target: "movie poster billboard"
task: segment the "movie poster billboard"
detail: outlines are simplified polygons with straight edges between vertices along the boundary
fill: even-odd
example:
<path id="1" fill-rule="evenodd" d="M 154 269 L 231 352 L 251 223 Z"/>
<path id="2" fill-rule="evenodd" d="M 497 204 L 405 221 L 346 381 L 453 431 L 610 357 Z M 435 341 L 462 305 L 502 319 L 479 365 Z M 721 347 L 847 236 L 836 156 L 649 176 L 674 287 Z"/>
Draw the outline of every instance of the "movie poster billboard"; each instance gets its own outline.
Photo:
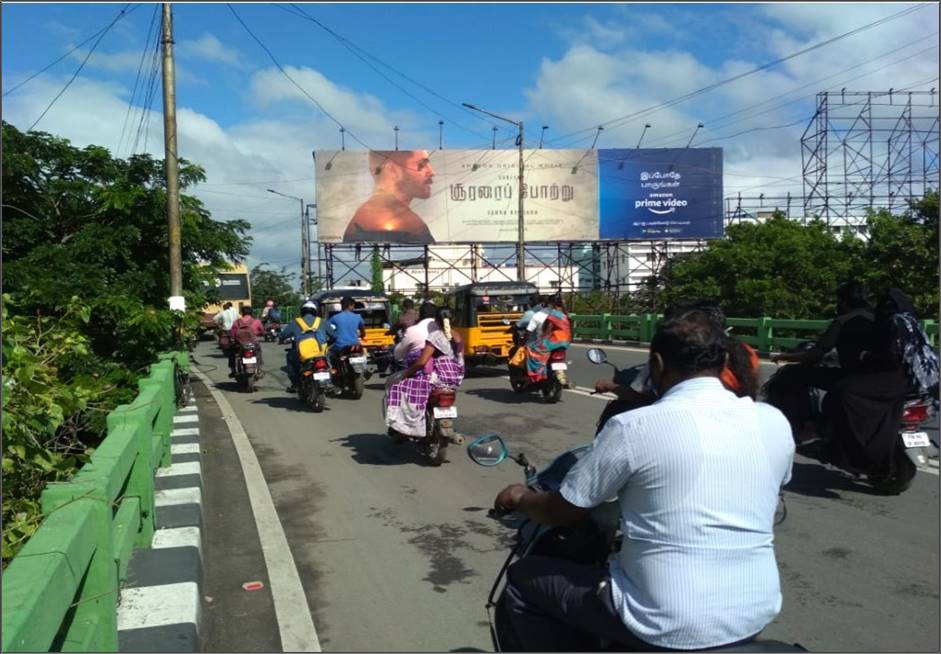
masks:
<path id="1" fill-rule="evenodd" d="M 660 240 L 721 238 L 723 234 L 722 148 L 685 148 L 681 149 L 605 149 L 598 152 L 600 180 L 599 238 L 606 240 Z"/>
<path id="2" fill-rule="evenodd" d="M 316 151 L 315 153 L 319 241 L 327 243 L 407 243 L 411 244 L 497 242 L 514 242 L 518 239 L 519 152 L 515 150 Z M 597 150 L 544 150 L 524 150 L 525 171 L 524 202 L 525 239 L 532 242 L 597 240 L 599 192 Z"/>

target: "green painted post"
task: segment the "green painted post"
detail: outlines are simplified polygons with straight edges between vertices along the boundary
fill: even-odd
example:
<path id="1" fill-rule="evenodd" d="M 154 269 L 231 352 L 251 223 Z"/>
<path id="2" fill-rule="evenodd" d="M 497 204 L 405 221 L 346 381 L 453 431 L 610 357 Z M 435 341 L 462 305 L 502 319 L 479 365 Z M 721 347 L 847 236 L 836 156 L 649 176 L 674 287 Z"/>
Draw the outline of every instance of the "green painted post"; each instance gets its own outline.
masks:
<path id="1" fill-rule="evenodd" d="M 107 417 L 108 433 L 122 429 L 134 430 L 134 436 L 137 446 L 137 457 L 129 477 L 125 497 L 137 497 L 140 502 L 141 524 L 135 543 L 136 547 L 150 548 L 155 527 L 154 488 L 152 438 L 146 412 L 142 409 L 133 410 L 128 406 L 122 406 L 111 412 Z"/>
<path id="2" fill-rule="evenodd" d="M 643 315 L 640 325 L 640 341 L 643 343 L 648 343 L 652 341 L 656 320 L 656 315 L 648 313 Z"/>
<path id="3" fill-rule="evenodd" d="M 76 605 L 72 623 L 66 627 L 65 637 L 60 649 L 65 650 L 85 648 L 89 651 L 114 652 L 118 651 L 116 608 L 120 584 L 117 563 L 115 559 L 112 528 L 112 505 L 107 495 L 108 478 L 89 475 L 80 482 L 50 483 L 41 495 L 42 514 L 46 515 L 65 504 L 74 502 L 77 506 L 87 506 L 94 518 L 96 547 L 84 579 L 80 596 L 75 599 Z"/>
<path id="4" fill-rule="evenodd" d="M 766 316 L 759 319 L 757 328 L 758 348 L 760 353 L 766 354 L 770 352 L 773 341 L 773 331 L 772 318 Z"/>
<path id="5" fill-rule="evenodd" d="M 600 332 L 599 337 L 603 340 L 607 340 L 611 338 L 611 315 L 608 313 L 604 313 L 601 315 Z"/>

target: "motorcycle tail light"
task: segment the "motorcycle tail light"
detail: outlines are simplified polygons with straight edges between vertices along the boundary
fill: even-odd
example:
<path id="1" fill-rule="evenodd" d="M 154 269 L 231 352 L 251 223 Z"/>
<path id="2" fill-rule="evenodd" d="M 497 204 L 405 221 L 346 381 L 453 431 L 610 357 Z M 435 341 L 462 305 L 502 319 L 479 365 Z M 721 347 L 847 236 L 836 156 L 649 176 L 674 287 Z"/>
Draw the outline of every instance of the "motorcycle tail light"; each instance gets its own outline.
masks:
<path id="1" fill-rule="evenodd" d="M 256 356 L 254 350 L 249 349 L 245 349 L 242 356 L 249 358 Z"/>
<path id="2" fill-rule="evenodd" d="M 317 359 L 314 364 L 315 368 L 318 370 L 322 370 L 328 367 L 325 359 Z"/>
<path id="3" fill-rule="evenodd" d="M 309 370 L 304 370 L 303 373 L 304 376 L 311 376 L 313 373 L 313 371 Z"/>
<path id="4" fill-rule="evenodd" d="M 558 349 L 554 350 L 550 353 L 550 361 L 566 361 L 566 349 Z"/>
<path id="5" fill-rule="evenodd" d="M 924 404 L 915 404 L 904 409 L 902 419 L 902 423 L 907 426 L 917 426 L 928 419 L 928 405 Z"/>
<path id="6" fill-rule="evenodd" d="M 437 406 L 441 408 L 447 408 L 453 406 L 455 402 L 455 393 L 451 392 L 442 392 L 438 393 L 433 393 L 432 398 Z"/>

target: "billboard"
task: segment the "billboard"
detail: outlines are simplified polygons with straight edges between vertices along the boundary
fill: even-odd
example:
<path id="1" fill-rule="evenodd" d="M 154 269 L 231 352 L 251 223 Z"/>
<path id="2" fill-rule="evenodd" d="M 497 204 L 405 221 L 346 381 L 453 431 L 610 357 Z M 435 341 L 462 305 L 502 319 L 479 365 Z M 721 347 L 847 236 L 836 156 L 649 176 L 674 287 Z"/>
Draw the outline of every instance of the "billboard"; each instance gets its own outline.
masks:
<path id="1" fill-rule="evenodd" d="M 397 243 L 408 244 L 516 242 L 518 235 L 518 179 L 519 153 L 515 150 L 454 150 L 348 151 L 319 151 L 315 154 L 318 240 L 325 243 Z M 525 240 L 533 242 L 616 240 L 655 240 L 717 238 L 723 234 L 722 151 L 719 147 L 687 149 L 524 150 L 524 198 Z"/>
<path id="2" fill-rule="evenodd" d="M 317 151 L 315 157 L 319 241 L 327 243 L 353 243 L 357 242 L 425 244 L 438 243 L 516 242 L 518 234 L 518 150 L 412 150 L 408 151 Z M 524 201 L 525 237 L 527 241 L 594 240 L 598 238 L 598 158 L 593 150 L 524 150 L 525 172 Z"/>
<path id="3" fill-rule="evenodd" d="M 609 240 L 646 240 L 719 238 L 723 235 L 722 148 L 684 148 L 680 149 L 609 149 L 599 151 L 600 190 L 599 224 L 599 238 Z"/>

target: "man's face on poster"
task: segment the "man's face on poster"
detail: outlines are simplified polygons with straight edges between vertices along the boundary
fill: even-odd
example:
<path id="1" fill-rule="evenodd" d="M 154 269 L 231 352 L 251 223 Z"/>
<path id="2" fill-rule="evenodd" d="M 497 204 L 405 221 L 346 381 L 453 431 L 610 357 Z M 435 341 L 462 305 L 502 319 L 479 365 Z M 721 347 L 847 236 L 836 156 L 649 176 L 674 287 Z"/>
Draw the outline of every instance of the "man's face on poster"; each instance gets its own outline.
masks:
<path id="1" fill-rule="evenodd" d="M 389 162 L 388 166 L 397 177 L 396 187 L 404 195 L 411 198 L 428 199 L 431 195 L 431 186 L 435 174 L 430 163 L 428 152 L 424 150 L 406 152 L 404 157 L 394 159 Z"/>

